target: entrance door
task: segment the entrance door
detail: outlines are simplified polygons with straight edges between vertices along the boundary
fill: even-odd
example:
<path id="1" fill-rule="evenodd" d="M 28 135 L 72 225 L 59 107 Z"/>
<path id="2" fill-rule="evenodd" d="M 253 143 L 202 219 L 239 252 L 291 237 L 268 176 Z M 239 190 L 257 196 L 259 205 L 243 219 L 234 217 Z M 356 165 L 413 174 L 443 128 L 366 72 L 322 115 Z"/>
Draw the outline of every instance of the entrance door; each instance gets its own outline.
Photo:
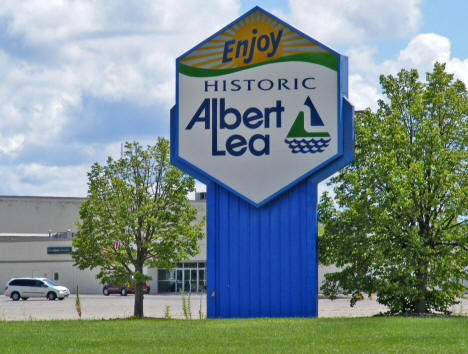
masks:
<path id="1" fill-rule="evenodd" d="M 205 263 L 201 262 L 197 263 L 193 262 L 194 263 L 179 263 L 177 268 L 173 270 L 160 269 L 158 272 L 158 286 L 161 292 L 171 292 L 180 293 L 181 290 L 185 293 L 199 293 L 205 291 Z M 169 280 L 171 287 L 168 286 Z"/>
<path id="2" fill-rule="evenodd" d="M 177 269 L 177 287 L 176 292 L 180 292 L 182 289 L 184 293 L 199 292 L 198 286 L 197 269 L 195 268 L 185 268 L 183 269 Z"/>
<path id="3" fill-rule="evenodd" d="M 176 290 L 175 288 L 176 293 L 179 293 L 182 289 L 185 293 L 184 286 L 184 274 L 182 269 L 177 269 L 176 276 Z"/>
<path id="4" fill-rule="evenodd" d="M 205 290 L 205 269 L 198 269 L 198 292 L 204 292 Z"/>
<path id="5" fill-rule="evenodd" d="M 197 270 L 196 268 L 194 269 L 190 269 L 191 281 L 190 283 L 191 287 L 191 291 L 194 292 L 199 292 L 198 285 Z"/>
<path id="6" fill-rule="evenodd" d="M 190 293 L 191 291 L 191 274 L 190 269 L 184 269 L 184 292 L 186 293 Z"/>

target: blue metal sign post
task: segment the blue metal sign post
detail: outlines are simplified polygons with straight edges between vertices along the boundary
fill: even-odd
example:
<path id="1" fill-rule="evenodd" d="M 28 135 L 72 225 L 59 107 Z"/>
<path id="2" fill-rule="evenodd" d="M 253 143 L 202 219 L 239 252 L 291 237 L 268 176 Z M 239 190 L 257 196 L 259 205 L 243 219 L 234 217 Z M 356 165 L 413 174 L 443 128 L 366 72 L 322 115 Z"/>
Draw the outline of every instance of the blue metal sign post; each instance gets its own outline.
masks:
<path id="1" fill-rule="evenodd" d="M 177 102 L 171 111 L 171 162 L 207 185 L 207 305 L 209 318 L 244 317 L 317 317 L 317 184 L 353 160 L 353 107 L 347 100 L 347 59 L 258 7 L 256 7 L 177 59 Z"/>

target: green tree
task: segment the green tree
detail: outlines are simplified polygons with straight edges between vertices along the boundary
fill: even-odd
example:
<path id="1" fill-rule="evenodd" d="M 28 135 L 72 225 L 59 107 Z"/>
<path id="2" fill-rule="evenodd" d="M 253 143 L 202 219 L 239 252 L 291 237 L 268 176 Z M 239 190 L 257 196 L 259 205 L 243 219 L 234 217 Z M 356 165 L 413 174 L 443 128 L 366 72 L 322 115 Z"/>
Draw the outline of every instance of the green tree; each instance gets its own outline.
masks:
<path id="1" fill-rule="evenodd" d="M 323 193 L 318 209 L 319 220 L 324 223 L 324 232 L 319 238 L 319 260 L 325 264 L 336 264 L 342 270 L 327 275 L 321 290 L 331 296 L 342 290 L 348 294 L 358 292 L 376 293 L 379 302 L 388 306 L 391 313 L 421 313 L 447 310 L 465 290 L 461 280 L 468 278 L 468 235 L 467 221 L 468 191 L 467 175 L 468 155 L 468 97 L 465 85 L 445 71 L 445 65 L 436 63 L 432 73 L 427 73 L 425 82 L 419 81 L 417 71 L 401 70 L 397 76 L 380 76 L 380 82 L 386 99 L 378 101 L 379 109 L 374 113 L 368 109 L 355 115 L 355 161 L 333 178 L 335 198 Z"/>
<path id="2" fill-rule="evenodd" d="M 197 210 L 190 205 L 186 195 L 194 189 L 194 180 L 169 164 L 169 141 L 160 137 L 155 145 L 144 149 L 137 143 L 126 143 L 122 157 L 116 161 L 109 157 L 105 165 L 94 164 L 88 174 L 88 196 L 80 208 L 81 222 L 78 223 L 78 231 L 73 240 L 73 250 L 72 255 L 76 264 L 82 269 L 99 267 L 98 278 L 103 282 L 136 283 L 134 310 L 134 316 L 143 317 L 143 286 L 145 281 L 151 278 L 143 273 L 145 267 L 172 267 L 173 263 L 183 260 L 198 253 L 197 241 L 203 237 L 203 222 L 195 223 Z"/>

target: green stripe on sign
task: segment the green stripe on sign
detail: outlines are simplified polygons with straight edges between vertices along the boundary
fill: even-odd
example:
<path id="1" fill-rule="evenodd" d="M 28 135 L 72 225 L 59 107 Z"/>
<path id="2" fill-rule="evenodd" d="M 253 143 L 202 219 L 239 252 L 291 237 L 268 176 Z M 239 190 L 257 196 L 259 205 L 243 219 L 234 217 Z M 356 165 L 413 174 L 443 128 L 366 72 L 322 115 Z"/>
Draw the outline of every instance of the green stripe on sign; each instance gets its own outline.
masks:
<path id="1" fill-rule="evenodd" d="M 269 61 L 258 63 L 248 66 L 238 68 L 226 69 L 209 69 L 192 67 L 181 63 L 179 63 L 179 73 L 193 77 L 204 77 L 221 76 L 263 65 L 275 63 L 294 61 L 313 63 L 324 66 L 332 70 L 337 71 L 337 58 L 334 54 L 328 53 L 302 53 L 279 58 Z"/>
<path id="2" fill-rule="evenodd" d="M 294 138 L 317 137 L 330 137 L 329 133 L 325 132 L 307 132 L 304 127 L 304 112 L 300 111 L 293 124 L 287 136 L 287 138 Z"/>

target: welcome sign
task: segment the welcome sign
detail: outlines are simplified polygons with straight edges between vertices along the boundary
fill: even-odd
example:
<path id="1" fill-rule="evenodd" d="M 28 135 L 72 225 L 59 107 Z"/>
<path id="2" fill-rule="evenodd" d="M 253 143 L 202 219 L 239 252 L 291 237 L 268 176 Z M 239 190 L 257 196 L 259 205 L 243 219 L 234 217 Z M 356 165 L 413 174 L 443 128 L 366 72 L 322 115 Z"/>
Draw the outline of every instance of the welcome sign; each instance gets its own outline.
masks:
<path id="1" fill-rule="evenodd" d="M 342 72 L 347 67 L 342 67 L 343 57 L 321 44 L 257 7 L 177 59 L 177 105 L 172 129 L 173 163 L 204 182 L 216 182 L 255 206 L 261 206 L 276 196 L 330 163 L 342 153 L 340 92 Z"/>
<path id="2" fill-rule="evenodd" d="M 353 107 L 347 100 L 347 58 L 330 49 L 256 6 L 251 10 L 176 60 L 176 104 L 171 110 L 171 163 L 206 184 L 207 247 L 206 280 L 208 318 L 254 317 L 301 317 L 318 316 L 317 249 L 317 184 L 353 160 L 354 139 L 353 124 Z"/>

